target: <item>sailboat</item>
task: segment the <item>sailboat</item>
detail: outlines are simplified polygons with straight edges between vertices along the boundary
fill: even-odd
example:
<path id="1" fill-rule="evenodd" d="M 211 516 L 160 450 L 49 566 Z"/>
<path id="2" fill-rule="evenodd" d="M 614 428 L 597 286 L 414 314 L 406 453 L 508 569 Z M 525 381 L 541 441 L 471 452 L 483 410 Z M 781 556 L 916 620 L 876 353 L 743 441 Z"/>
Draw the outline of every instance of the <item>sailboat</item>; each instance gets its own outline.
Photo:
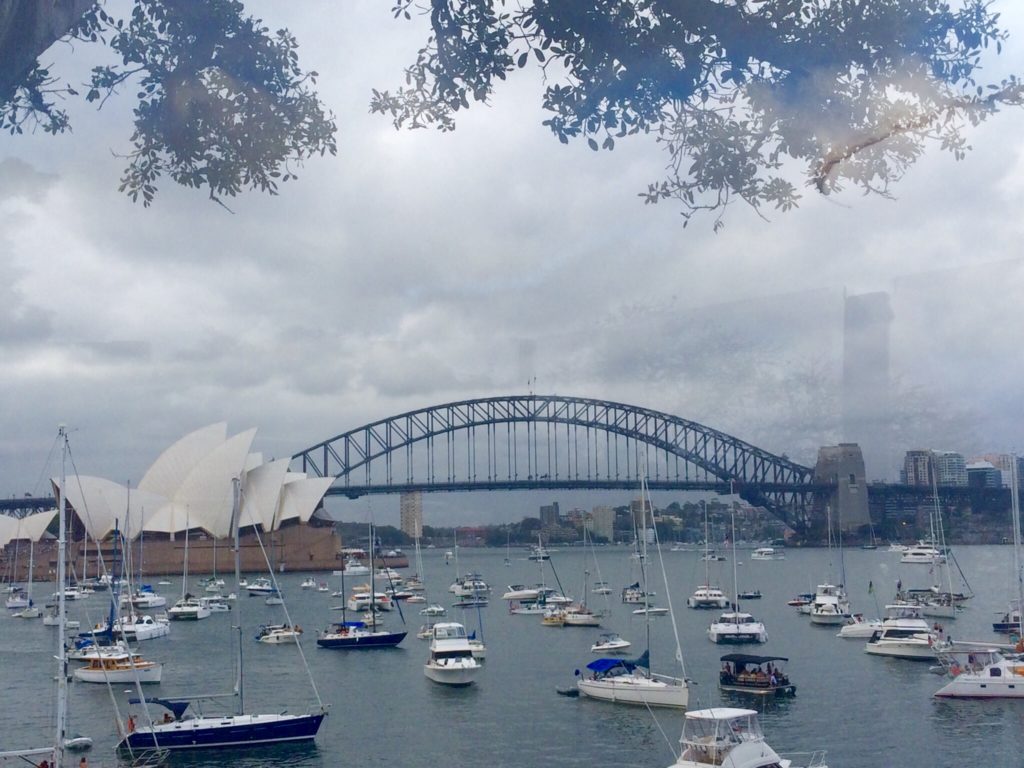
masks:
<path id="1" fill-rule="evenodd" d="M 245 714 L 244 675 L 242 652 L 241 601 L 234 601 L 234 609 L 238 624 L 234 627 L 238 636 L 236 664 L 238 673 L 234 692 L 220 695 L 168 698 L 129 699 L 132 704 L 153 703 L 169 711 L 165 721 L 137 728 L 131 716 L 122 730 L 118 750 L 135 750 L 147 747 L 157 747 L 165 749 L 192 749 L 226 747 L 236 748 L 261 746 L 314 739 L 327 712 L 320 698 L 311 674 L 310 680 L 318 706 L 316 710 L 305 714 L 291 714 L 286 711 L 264 714 Z M 235 580 L 240 581 L 239 517 L 241 508 L 238 479 L 234 483 L 234 500 L 231 524 L 235 562 Z M 202 710 L 202 701 L 237 698 L 236 714 L 205 715 Z M 298 651 L 305 665 L 301 645 L 296 644 Z"/>
<path id="2" fill-rule="evenodd" d="M 704 554 L 701 558 L 705 565 L 705 576 L 704 583 L 698 587 L 688 599 L 687 606 L 694 609 L 723 609 L 728 607 L 729 602 L 720 588 L 711 585 L 708 563 L 712 561 L 711 553 L 709 549 L 709 528 L 706 502 L 701 500 L 704 514 L 705 542 L 705 549 Z"/>
<path id="3" fill-rule="evenodd" d="M 733 610 L 722 614 L 717 621 L 711 623 L 708 629 L 708 638 L 718 644 L 767 643 L 767 634 L 764 624 L 754 618 L 751 614 L 741 612 L 736 561 L 735 538 L 735 516 L 733 512 L 732 519 L 732 542 L 734 589 L 735 599 Z"/>
<path id="4" fill-rule="evenodd" d="M 577 670 L 577 689 L 581 695 L 609 702 L 639 705 L 686 708 L 688 701 L 688 686 L 685 679 L 652 673 L 650 658 L 651 639 L 650 634 L 650 617 L 645 615 L 646 648 L 638 659 L 603 657 L 587 664 L 588 674 L 582 674 Z M 667 599 L 677 646 L 676 658 L 682 663 L 682 655 L 663 561 L 661 561 Z M 645 479 L 641 484 L 641 505 L 644 534 L 646 530 L 649 498 Z M 646 534 L 642 538 L 642 561 L 646 562 Z M 642 570 L 644 592 L 647 592 L 647 567 Z M 660 546 L 658 552 L 660 561 Z"/>
<path id="5" fill-rule="evenodd" d="M 168 618 L 172 620 L 187 620 L 194 621 L 210 617 L 212 613 L 208 605 L 193 595 L 188 591 L 189 557 L 189 530 L 188 515 L 186 512 L 186 523 L 183 565 L 182 597 L 167 611 Z"/>
<path id="6" fill-rule="evenodd" d="M 333 623 L 318 635 L 317 646 L 330 649 L 359 650 L 377 648 L 393 648 L 400 644 L 407 634 L 405 630 L 394 632 L 377 627 L 377 610 L 375 586 L 375 571 L 371 569 L 370 577 L 369 604 L 371 622 L 369 626 L 363 621 L 348 621 L 346 616 L 347 600 L 342 604 L 342 621 Z M 370 530 L 370 563 L 374 563 L 375 543 L 372 524 Z M 342 571 L 342 595 L 344 598 L 344 571 Z"/>
<path id="7" fill-rule="evenodd" d="M 41 617 L 42 613 L 40 609 L 35 603 L 32 598 L 33 575 L 34 565 L 34 540 L 30 539 L 30 550 L 29 567 L 26 591 L 24 595 L 24 604 L 22 608 L 10 614 L 16 618 L 32 619 Z M 62 590 L 60 599 L 64 600 L 64 593 Z"/>

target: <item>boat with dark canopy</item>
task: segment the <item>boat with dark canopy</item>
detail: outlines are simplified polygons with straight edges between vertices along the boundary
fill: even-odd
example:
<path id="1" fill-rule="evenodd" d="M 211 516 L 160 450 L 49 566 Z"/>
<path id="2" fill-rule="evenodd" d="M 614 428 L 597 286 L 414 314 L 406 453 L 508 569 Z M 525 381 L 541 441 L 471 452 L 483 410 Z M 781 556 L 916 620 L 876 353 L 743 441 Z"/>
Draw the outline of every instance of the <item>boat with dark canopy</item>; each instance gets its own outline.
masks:
<path id="1" fill-rule="evenodd" d="M 795 696 L 796 686 L 792 684 L 781 665 L 787 663 L 789 658 L 777 656 L 768 656 L 735 653 L 723 655 L 720 659 L 723 665 L 720 671 L 720 688 L 725 691 L 762 695 Z"/>

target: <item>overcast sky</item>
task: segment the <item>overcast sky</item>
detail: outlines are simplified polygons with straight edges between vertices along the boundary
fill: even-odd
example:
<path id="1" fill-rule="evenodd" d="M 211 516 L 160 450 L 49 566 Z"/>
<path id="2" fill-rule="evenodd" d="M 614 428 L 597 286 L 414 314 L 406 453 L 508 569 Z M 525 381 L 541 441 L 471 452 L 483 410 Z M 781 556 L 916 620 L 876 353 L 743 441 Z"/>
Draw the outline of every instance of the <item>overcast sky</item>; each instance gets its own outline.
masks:
<path id="1" fill-rule="evenodd" d="M 342 432 L 402 411 L 473 397 L 534 391 L 617 400 L 683 416 L 810 464 L 818 446 L 859 436 L 840 434 L 843 295 L 885 290 L 891 295 L 893 396 L 906 420 L 881 455 L 869 456 L 869 475 L 895 478 L 902 451 L 916 446 L 980 453 L 1020 449 L 1024 271 L 1019 251 L 1024 227 L 1024 112 L 1005 112 L 968 133 L 973 149 L 962 163 L 933 147 L 895 188 L 895 201 L 849 193 L 825 200 L 806 189 L 800 209 L 762 221 L 742 206 L 728 210 L 724 232 L 712 233 L 712 218 L 698 218 L 686 229 L 673 205 L 644 206 L 636 194 L 660 176 L 666 158 L 650 139 L 620 140 L 614 152 L 593 153 L 583 144 L 561 145 L 541 124 L 539 75 L 527 71 L 497 92 L 492 104 L 459 116 L 456 133 L 396 132 L 387 120 L 367 113 L 371 88 L 397 88 L 425 33 L 422 20 L 393 21 L 387 2 L 245 3 L 272 28 L 287 26 L 298 37 L 301 64 L 320 73 L 320 97 L 338 118 L 338 156 L 314 159 L 274 198 L 252 192 L 228 202 L 234 214 L 164 179 L 154 206 L 146 210 L 116 192 L 129 137 L 131 99 L 111 99 L 102 110 L 72 104 L 73 134 L 0 137 L 0 493 L 46 493 L 47 459 L 58 422 L 69 424 L 77 470 L 133 484 L 166 446 L 193 429 L 225 419 L 231 433 L 258 426 L 255 447 L 269 457 L 286 456 Z M 522 517 L 553 498 L 567 507 L 594 503 L 594 495 L 548 494 L 433 496 L 426 503 L 428 523 Z M 1024 8 L 997 1 L 1012 37 L 986 77 L 1024 72 Z M 57 46 L 45 58 L 72 82 L 80 82 L 102 52 Z M 387 515 L 398 499 L 372 500 Z"/>

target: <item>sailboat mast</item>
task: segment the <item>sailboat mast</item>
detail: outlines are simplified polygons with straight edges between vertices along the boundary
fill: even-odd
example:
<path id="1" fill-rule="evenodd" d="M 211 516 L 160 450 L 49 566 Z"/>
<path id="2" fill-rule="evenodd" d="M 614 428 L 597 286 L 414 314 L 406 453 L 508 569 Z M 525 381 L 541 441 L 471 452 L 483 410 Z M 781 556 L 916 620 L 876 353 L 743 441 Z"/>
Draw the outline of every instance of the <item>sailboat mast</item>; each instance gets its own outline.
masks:
<path id="1" fill-rule="evenodd" d="M 1017 583 L 1018 601 L 1018 628 L 1020 637 L 1024 637 L 1024 579 L 1022 579 L 1020 550 L 1021 542 L 1020 521 L 1018 462 L 1017 455 L 1011 455 L 1011 506 L 1013 529 L 1015 574 Z"/>
<path id="2" fill-rule="evenodd" d="M 233 499 L 231 529 L 234 558 L 235 578 L 236 589 L 241 582 L 240 563 L 240 548 L 239 539 L 241 498 L 240 483 L 239 478 L 233 478 L 232 483 Z M 238 639 L 236 660 L 237 672 L 235 691 L 238 697 L 237 715 L 244 714 L 244 698 L 242 664 L 242 632 L 240 608 L 242 601 L 236 595 L 233 610 L 236 621 L 234 628 L 237 632 Z"/>
<path id="3" fill-rule="evenodd" d="M 642 588 L 644 596 L 645 616 L 645 637 L 648 656 L 649 671 L 653 668 L 650 664 L 650 639 L 651 635 L 650 624 L 650 611 L 651 605 L 648 586 L 646 563 L 647 557 L 647 537 L 646 533 L 647 515 L 647 502 L 646 475 L 641 476 L 641 492 L 640 507 L 642 524 L 641 525 L 641 556 L 640 565 L 642 580 Z"/>
<path id="4" fill-rule="evenodd" d="M 67 712 L 67 678 L 65 640 L 66 626 L 65 581 L 66 576 L 65 569 L 66 547 L 65 533 L 66 523 L 66 473 L 67 441 L 66 428 L 62 425 L 57 428 L 62 444 L 62 455 L 61 464 L 57 567 L 58 595 L 58 630 L 57 637 L 58 655 L 58 692 L 57 696 L 55 761 L 58 768 L 63 768 L 65 760 L 65 739 Z"/>
<path id="5" fill-rule="evenodd" d="M 731 513 L 731 527 L 732 549 L 733 565 L 734 587 L 734 620 L 738 625 L 739 621 L 739 612 L 740 602 L 738 586 L 738 578 L 736 556 L 736 543 L 735 520 L 735 510 L 733 509 Z"/>

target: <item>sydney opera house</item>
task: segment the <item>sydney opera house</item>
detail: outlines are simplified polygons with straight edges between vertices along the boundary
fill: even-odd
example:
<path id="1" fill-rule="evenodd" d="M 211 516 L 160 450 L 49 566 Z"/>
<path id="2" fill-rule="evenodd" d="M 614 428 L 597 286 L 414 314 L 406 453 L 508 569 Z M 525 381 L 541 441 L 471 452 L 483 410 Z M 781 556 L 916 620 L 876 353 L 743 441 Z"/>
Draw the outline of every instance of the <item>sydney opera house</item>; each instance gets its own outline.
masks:
<path id="1" fill-rule="evenodd" d="M 112 566 L 114 532 L 119 529 L 132 548 L 134 567 L 146 574 L 168 574 L 182 571 L 186 538 L 189 545 L 189 572 L 196 574 L 233 571 L 231 528 L 235 499 L 235 482 L 238 478 L 241 565 L 246 572 L 266 571 L 268 563 L 277 570 L 322 570 L 336 568 L 340 542 L 330 521 L 318 525 L 313 517 L 333 478 L 315 478 L 289 471 L 290 459 L 266 461 L 250 449 L 257 430 L 253 429 L 228 437 L 226 423 L 217 423 L 192 432 L 173 444 L 151 465 L 135 488 L 102 478 L 78 475 L 68 477 L 63 488 L 53 480 L 55 498 L 65 495 L 70 515 L 71 566 L 77 574 L 96 575 L 101 557 L 108 571 Z M 0 547 L 14 540 L 42 540 L 56 513 L 52 511 L 17 520 L 0 516 Z M 36 575 L 51 573 L 55 565 L 45 543 L 40 546 Z"/>

